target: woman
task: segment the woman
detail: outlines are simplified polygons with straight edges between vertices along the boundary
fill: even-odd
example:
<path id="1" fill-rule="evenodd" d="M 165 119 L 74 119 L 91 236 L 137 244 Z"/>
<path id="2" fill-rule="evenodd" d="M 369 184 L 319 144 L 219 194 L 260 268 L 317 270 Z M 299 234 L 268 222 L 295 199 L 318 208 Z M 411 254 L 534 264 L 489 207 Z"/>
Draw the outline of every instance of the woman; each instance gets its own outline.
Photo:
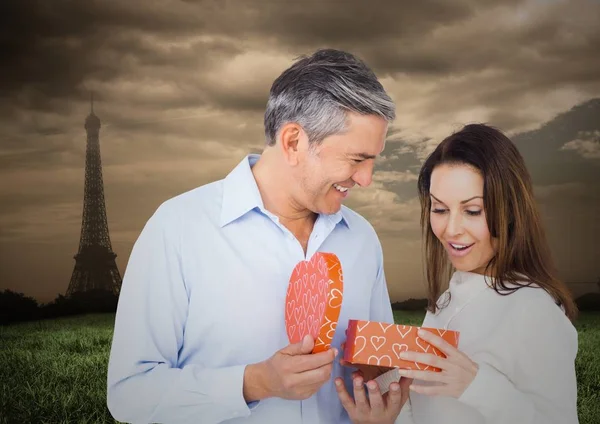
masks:
<path id="1" fill-rule="evenodd" d="M 428 310 L 422 326 L 460 331 L 458 350 L 428 332 L 421 337 L 444 353 L 446 358 L 423 353 L 404 352 L 401 358 L 440 368 L 441 372 L 406 370 L 392 370 L 378 379 L 384 389 L 392 378 L 398 381 L 398 375 L 412 380 L 410 395 L 396 422 L 421 424 L 448 423 L 577 424 L 575 360 L 578 346 L 577 333 L 572 323 L 576 316 L 576 306 L 566 287 L 555 276 L 550 253 L 534 198 L 530 176 L 518 151 L 511 141 L 496 129 L 483 125 L 467 125 L 460 131 L 446 138 L 426 160 L 419 175 L 418 188 L 422 208 L 421 225 L 424 233 L 429 301 Z M 372 394 L 379 402 L 381 394 L 376 390 Z"/>

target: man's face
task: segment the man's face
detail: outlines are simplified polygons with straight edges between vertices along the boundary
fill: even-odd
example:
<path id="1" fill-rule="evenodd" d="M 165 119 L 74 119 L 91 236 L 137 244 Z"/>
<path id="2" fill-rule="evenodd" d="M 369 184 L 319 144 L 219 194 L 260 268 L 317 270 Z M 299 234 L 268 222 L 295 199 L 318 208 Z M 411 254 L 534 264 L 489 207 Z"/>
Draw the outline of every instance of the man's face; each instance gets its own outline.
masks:
<path id="1" fill-rule="evenodd" d="M 349 113 L 347 120 L 347 129 L 342 133 L 327 137 L 320 145 L 305 150 L 302 155 L 298 172 L 299 189 L 295 199 L 298 204 L 316 213 L 332 214 L 340 210 L 343 201 L 355 185 L 366 187 L 371 184 L 375 157 L 381 153 L 385 146 L 385 139 L 388 125 L 386 120 L 378 116 Z"/>

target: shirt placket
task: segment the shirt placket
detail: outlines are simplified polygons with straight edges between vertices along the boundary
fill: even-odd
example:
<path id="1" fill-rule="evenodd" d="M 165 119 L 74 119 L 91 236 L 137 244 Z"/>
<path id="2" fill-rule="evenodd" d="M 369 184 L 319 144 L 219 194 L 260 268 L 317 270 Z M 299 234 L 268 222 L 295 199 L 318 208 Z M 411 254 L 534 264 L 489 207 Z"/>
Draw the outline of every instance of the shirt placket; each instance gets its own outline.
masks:
<path id="1" fill-rule="evenodd" d="M 263 211 L 281 230 L 285 235 L 290 252 L 296 263 L 304 260 L 308 260 L 317 252 L 336 225 L 329 217 L 319 215 L 315 223 L 307 244 L 307 251 L 305 256 L 302 246 L 300 242 L 291 231 L 281 224 L 278 217 L 267 211 Z M 307 399 L 300 401 L 300 406 L 301 420 L 302 424 L 315 424 L 321 421 L 319 417 L 317 397 L 314 395 Z"/>

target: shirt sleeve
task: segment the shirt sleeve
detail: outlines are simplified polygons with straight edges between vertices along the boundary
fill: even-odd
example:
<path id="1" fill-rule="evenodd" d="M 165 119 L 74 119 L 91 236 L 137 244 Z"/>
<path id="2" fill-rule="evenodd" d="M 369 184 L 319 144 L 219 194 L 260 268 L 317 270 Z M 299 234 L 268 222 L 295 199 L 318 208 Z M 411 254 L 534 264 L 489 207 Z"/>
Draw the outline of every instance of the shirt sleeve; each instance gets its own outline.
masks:
<path id="1" fill-rule="evenodd" d="M 146 224 L 133 248 L 124 277 L 118 304 L 108 368 L 107 389 L 107 407 L 116 420 L 126 422 L 156 422 L 185 423 L 189 422 L 218 423 L 231 418 L 248 416 L 251 412 L 243 396 L 244 365 L 214 369 L 195 365 L 180 366 L 178 354 L 183 344 L 183 337 L 188 309 L 188 295 L 180 261 L 179 243 L 180 233 L 177 227 L 177 220 L 162 205 Z"/>
<path id="2" fill-rule="evenodd" d="M 578 345 L 578 337 L 575 329 L 558 306 L 545 299 L 540 304 L 531 302 L 526 311 L 514 314 L 519 324 L 513 324 L 511 331 L 515 340 L 507 340 L 507 344 L 514 352 L 516 364 L 514 370 L 515 382 L 511 381 L 505 374 L 486 362 L 478 363 L 479 370 L 475 378 L 459 400 L 477 409 L 485 416 L 488 423 L 555 424 L 578 424 L 575 361 Z"/>

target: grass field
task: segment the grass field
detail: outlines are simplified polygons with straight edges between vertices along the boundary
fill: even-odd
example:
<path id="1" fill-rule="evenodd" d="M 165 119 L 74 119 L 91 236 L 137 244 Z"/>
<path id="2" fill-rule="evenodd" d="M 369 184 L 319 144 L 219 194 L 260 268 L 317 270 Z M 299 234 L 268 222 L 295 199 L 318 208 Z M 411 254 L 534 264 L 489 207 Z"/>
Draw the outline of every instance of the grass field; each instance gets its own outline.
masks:
<path id="1" fill-rule="evenodd" d="M 106 370 L 112 334 L 114 315 L 106 314 L 24 323 L 0 328 L 0 423 L 79 423 L 115 423 L 106 407 Z M 579 334 L 579 353 L 576 365 L 579 391 L 578 396 L 580 424 L 600 424 L 600 313 L 584 313 L 576 324 Z M 397 322 L 419 325 L 422 321 L 423 313 L 397 313 L 395 317 Z"/>

